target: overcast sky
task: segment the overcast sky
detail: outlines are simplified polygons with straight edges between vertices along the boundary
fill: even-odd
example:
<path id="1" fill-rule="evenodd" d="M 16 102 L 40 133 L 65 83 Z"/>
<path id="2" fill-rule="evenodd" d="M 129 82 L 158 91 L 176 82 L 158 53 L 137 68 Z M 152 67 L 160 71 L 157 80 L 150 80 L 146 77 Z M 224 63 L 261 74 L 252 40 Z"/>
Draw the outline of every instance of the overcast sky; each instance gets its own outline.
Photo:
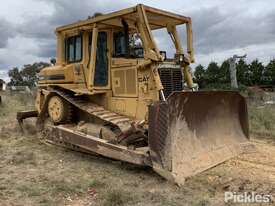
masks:
<path id="1" fill-rule="evenodd" d="M 229 1 L 223 0 L 198 0 L 194 1 L 186 0 L 145 0 L 141 1 L 133 0 L 118 1 L 110 0 L 84 0 L 80 1 L 70 0 L 10 0 L 0 5 L 0 78 L 7 78 L 7 70 L 15 66 L 20 67 L 25 64 L 32 63 L 36 61 L 49 61 L 50 57 L 55 57 L 55 38 L 54 29 L 58 26 L 84 19 L 92 15 L 96 12 L 106 13 L 125 8 L 140 3 L 159 8 L 171 11 L 191 17 L 193 21 L 194 43 L 196 63 L 205 65 L 212 61 L 220 62 L 234 54 L 242 54 L 247 53 L 249 61 L 256 58 L 260 59 L 264 63 L 275 57 L 275 0 L 233 0 Z M 162 46 L 160 48 L 170 50 L 168 38 L 158 34 L 157 40 Z"/>

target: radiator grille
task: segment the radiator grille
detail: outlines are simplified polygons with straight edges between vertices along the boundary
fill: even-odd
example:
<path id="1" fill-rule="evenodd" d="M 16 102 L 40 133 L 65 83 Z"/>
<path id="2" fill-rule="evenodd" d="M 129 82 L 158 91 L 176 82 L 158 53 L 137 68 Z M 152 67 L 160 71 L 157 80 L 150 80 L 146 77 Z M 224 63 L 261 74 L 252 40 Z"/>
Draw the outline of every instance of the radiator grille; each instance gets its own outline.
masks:
<path id="1" fill-rule="evenodd" d="M 164 88 L 164 93 L 165 97 L 167 97 L 174 91 L 182 91 L 183 89 L 183 82 L 181 70 L 180 68 L 159 68 L 159 70 L 160 78 Z"/>

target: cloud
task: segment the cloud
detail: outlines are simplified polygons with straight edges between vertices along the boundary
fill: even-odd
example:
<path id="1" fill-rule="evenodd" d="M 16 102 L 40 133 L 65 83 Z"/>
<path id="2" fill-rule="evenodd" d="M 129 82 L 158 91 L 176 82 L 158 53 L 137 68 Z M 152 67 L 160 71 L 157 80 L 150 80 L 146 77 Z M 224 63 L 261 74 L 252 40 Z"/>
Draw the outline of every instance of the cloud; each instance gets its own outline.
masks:
<path id="1" fill-rule="evenodd" d="M 50 59 L 48 58 L 44 58 L 37 55 L 40 51 L 38 43 L 32 39 L 18 35 L 13 38 L 8 40 L 7 47 L 5 48 L 0 49 L 0 70 L 6 70 L 10 69 L 14 67 L 21 67 L 22 65 L 31 63 L 37 61 L 47 61 Z"/>
<path id="2" fill-rule="evenodd" d="M 274 42 L 275 30 L 275 10 L 270 12 L 263 15 L 257 15 L 253 16 L 248 14 L 244 11 L 237 13 L 223 13 L 219 8 L 215 7 L 213 8 L 207 8 L 198 10 L 191 12 L 191 16 L 193 17 L 194 45 L 198 53 L 202 54 L 206 54 L 211 52 L 222 51 L 239 48 L 245 47 L 250 45 L 254 45 L 267 43 Z"/>
<path id="3" fill-rule="evenodd" d="M 40 16 L 32 16 L 30 15 L 26 17 L 24 22 L 17 26 L 17 33 L 23 36 L 28 38 L 32 38 L 38 45 L 38 51 L 36 55 L 39 57 L 54 57 L 56 52 L 56 47 L 55 36 L 54 32 L 56 27 L 74 22 L 85 19 L 89 16 L 93 15 L 96 12 L 100 12 L 105 13 L 124 8 L 126 3 L 119 3 L 113 4 L 113 1 L 109 0 L 103 3 L 99 0 L 89 1 L 91 0 L 84 0 L 80 3 L 76 1 L 58 0 L 41 0 L 42 2 L 46 2 L 51 5 L 53 9 L 53 13 Z M 107 10 L 106 5 L 109 5 Z"/>
<path id="4" fill-rule="evenodd" d="M 0 32 L 1 30 L 0 35 L 0 49 L 6 47 L 8 42 L 8 39 L 14 37 L 15 33 L 15 31 L 13 25 L 5 19 L 4 18 L 0 18 Z"/>
<path id="5" fill-rule="evenodd" d="M 0 70 L 0 79 L 3 79 L 4 81 L 8 81 L 7 76 L 7 72 L 2 70 Z"/>
<path id="6" fill-rule="evenodd" d="M 30 38 L 38 39 L 42 40 L 54 38 L 54 27 L 55 25 L 50 23 L 49 21 L 51 18 L 51 16 L 43 16 L 37 17 L 33 16 L 35 17 L 29 17 L 22 23 L 18 25 L 17 24 L 17 28 L 16 32 L 21 35 L 25 37 Z"/>
<path id="7" fill-rule="evenodd" d="M 250 45 L 246 47 L 227 50 L 221 51 L 216 51 L 211 53 L 205 54 L 199 54 L 195 57 L 200 60 L 198 61 L 193 66 L 193 68 L 199 64 L 201 64 L 205 66 L 211 61 L 216 61 L 214 62 L 222 63 L 226 58 L 231 57 L 235 54 L 237 54 L 242 55 L 247 54 L 246 62 L 250 62 L 256 59 L 257 59 L 265 64 L 266 64 L 271 60 L 275 58 L 274 47 L 275 49 L 275 41 L 274 43 L 262 44 L 254 45 Z"/>
<path id="8" fill-rule="evenodd" d="M 49 40 L 45 40 L 41 42 L 37 42 L 39 49 L 37 55 L 39 57 L 47 58 L 52 57 L 56 57 L 56 43 L 55 39 L 51 39 Z"/>

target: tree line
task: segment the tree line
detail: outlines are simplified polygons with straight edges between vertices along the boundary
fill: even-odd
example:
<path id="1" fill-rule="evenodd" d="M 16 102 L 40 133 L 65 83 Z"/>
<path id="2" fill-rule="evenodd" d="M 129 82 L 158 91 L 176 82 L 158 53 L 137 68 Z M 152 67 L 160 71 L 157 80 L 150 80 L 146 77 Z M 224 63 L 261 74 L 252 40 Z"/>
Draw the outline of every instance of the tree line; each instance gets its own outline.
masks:
<path id="1" fill-rule="evenodd" d="M 261 62 L 257 59 L 248 64 L 247 62 L 241 59 L 236 63 L 237 74 L 237 78 L 238 82 L 240 88 L 248 86 L 257 85 L 275 85 L 275 59 L 271 60 L 266 66 Z M 228 60 L 225 60 L 220 66 L 217 62 L 212 62 L 206 67 L 199 65 L 195 68 L 193 78 L 194 76 L 194 82 L 198 83 L 200 89 L 230 89 L 230 75 L 229 68 L 230 66 Z M 24 65 L 21 69 L 17 67 L 10 69 L 8 73 L 10 79 L 9 86 L 24 86 L 35 87 L 38 79 L 38 74 L 40 70 L 51 65 L 49 63 L 41 62 L 36 62 L 36 63 Z"/>
<path id="2" fill-rule="evenodd" d="M 36 62 L 36 63 L 24 65 L 20 70 L 18 67 L 15 67 L 11 69 L 8 71 L 8 75 L 10 79 L 10 82 L 7 84 L 10 86 L 27 86 L 31 87 L 31 88 L 36 86 L 36 82 L 38 81 L 38 73 L 44 68 L 50 66 L 50 64 L 49 63 L 41 62 Z"/>
<path id="3" fill-rule="evenodd" d="M 247 86 L 258 85 L 275 85 L 275 59 L 271 60 L 266 66 L 261 62 L 257 59 L 253 60 L 251 63 L 247 63 L 245 60 L 241 59 L 236 62 L 237 75 L 238 85 L 239 83 L 239 88 L 243 88 Z M 198 83 L 200 89 L 211 89 L 215 88 L 220 89 L 230 89 L 230 72 L 229 67 L 230 69 L 229 61 L 225 60 L 220 66 L 215 62 L 210 62 L 208 66 L 206 67 L 199 65 L 195 68 L 194 73 L 194 81 Z"/>

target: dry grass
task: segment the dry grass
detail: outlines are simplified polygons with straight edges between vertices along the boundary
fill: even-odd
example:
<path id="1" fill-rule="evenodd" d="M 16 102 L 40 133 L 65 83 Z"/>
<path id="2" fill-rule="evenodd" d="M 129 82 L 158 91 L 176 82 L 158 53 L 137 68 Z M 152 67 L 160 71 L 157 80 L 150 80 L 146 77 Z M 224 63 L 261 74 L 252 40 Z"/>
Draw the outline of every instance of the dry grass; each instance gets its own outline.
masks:
<path id="1" fill-rule="evenodd" d="M 26 122 L 29 133 L 22 136 L 19 131 L 15 119 L 16 111 L 26 109 L 32 106 L 32 102 L 28 102 L 29 98 L 16 95 L 12 96 L 4 96 L 4 103 L 0 109 L 0 182 L 0 205 L 36 205 L 72 205 L 116 206 L 120 205 L 139 206 L 162 206 L 193 205 L 199 206 L 214 205 L 221 205 L 223 202 L 223 189 L 216 181 L 210 181 L 213 176 L 225 175 L 227 170 L 221 166 L 215 169 L 192 178 L 188 179 L 184 187 L 180 188 L 168 182 L 156 174 L 149 168 L 142 168 L 97 156 L 94 156 L 72 151 L 51 145 L 46 145 L 39 139 L 40 135 L 35 133 L 34 125 L 32 121 Z M 259 130 L 256 123 L 262 114 L 262 110 L 253 110 L 251 115 L 252 121 L 253 133 Z M 266 123 L 265 129 L 268 128 L 268 123 Z"/>
<path id="2" fill-rule="evenodd" d="M 202 188 L 208 188 L 204 181 L 195 186 L 196 194 L 192 194 L 192 189 L 185 190 L 169 183 L 155 173 L 149 168 L 142 168 L 100 157 L 93 156 L 68 150 L 50 145 L 46 145 L 39 139 L 39 135 L 33 132 L 35 129 L 32 121 L 26 123 L 29 133 L 22 136 L 19 131 L 15 119 L 16 111 L 28 109 L 32 103 L 25 102 L 27 98 L 15 95 L 4 97 L 4 103 L 1 108 L 0 115 L 1 132 L 0 137 L 0 151 L 1 155 L 0 164 L 0 205 L 86 205 L 107 206 L 130 205 L 189 205 L 194 203 L 196 205 L 204 205 L 208 196 L 200 194 L 208 191 Z M 197 200 L 193 200 L 194 195 Z"/>
<path id="3" fill-rule="evenodd" d="M 249 115 L 250 127 L 250 131 L 252 135 L 259 138 L 261 137 L 270 138 L 274 138 L 275 140 L 275 105 L 257 106 L 254 105 L 249 107 Z"/>
<path id="4" fill-rule="evenodd" d="M 103 196 L 103 205 L 106 206 L 117 206 L 124 205 L 128 203 L 133 202 L 135 198 L 134 197 L 129 191 L 125 191 L 118 189 L 108 189 L 110 190 L 106 190 L 104 195 Z"/>

